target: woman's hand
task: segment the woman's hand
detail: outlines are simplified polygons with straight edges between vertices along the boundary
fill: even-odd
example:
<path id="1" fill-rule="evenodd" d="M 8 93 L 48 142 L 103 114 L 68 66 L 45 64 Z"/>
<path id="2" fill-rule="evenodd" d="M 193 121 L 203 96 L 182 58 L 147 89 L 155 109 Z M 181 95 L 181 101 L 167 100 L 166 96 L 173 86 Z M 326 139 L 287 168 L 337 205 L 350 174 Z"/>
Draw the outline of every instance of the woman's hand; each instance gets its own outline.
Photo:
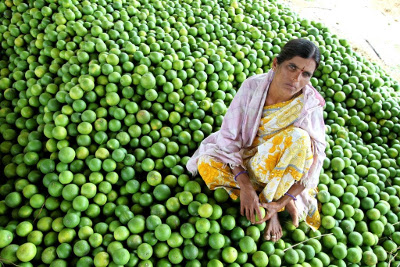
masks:
<path id="1" fill-rule="evenodd" d="M 240 209 L 241 215 L 246 217 L 250 222 L 260 224 L 264 222 L 264 218 L 262 218 L 260 208 L 259 210 L 260 205 L 259 198 L 256 191 L 253 187 L 247 174 L 243 173 L 237 177 L 237 181 L 240 187 Z M 259 220 L 260 221 L 256 221 L 256 214 Z M 236 173 L 239 173 L 240 170 L 235 170 Z"/>
<path id="2" fill-rule="evenodd" d="M 246 216 L 248 220 L 252 222 L 253 224 L 256 223 L 262 223 L 263 218 L 261 218 L 261 213 L 259 208 L 260 204 L 259 202 L 259 198 L 256 192 L 252 186 L 248 187 L 245 187 L 240 189 L 240 211 L 242 216 Z M 256 222 L 255 214 L 257 214 L 257 217 L 262 220 Z"/>
<path id="3" fill-rule="evenodd" d="M 299 215 L 295 204 L 293 200 L 291 200 L 285 205 L 278 201 L 276 202 L 264 203 L 260 205 L 266 209 L 266 215 L 265 219 L 267 220 L 271 219 L 274 215 L 284 207 L 285 207 L 286 211 L 291 215 L 293 224 L 297 228 L 299 224 Z"/>
<path id="4" fill-rule="evenodd" d="M 285 207 L 292 217 L 293 221 L 293 223 L 297 228 L 298 222 L 298 216 L 296 207 L 292 198 L 292 197 L 289 196 L 285 194 L 285 195 L 275 202 L 263 203 L 260 205 L 266 209 L 266 215 L 265 219 L 268 220 L 276 213 Z M 301 183 L 294 183 L 288 191 L 289 194 L 295 197 L 301 193 L 305 188 Z"/>
<path id="5" fill-rule="evenodd" d="M 271 202 L 267 203 L 263 203 L 260 205 L 266 209 L 266 215 L 264 219 L 267 220 L 271 219 L 275 213 L 276 214 L 279 211 L 284 207 L 281 203 L 277 202 Z"/>

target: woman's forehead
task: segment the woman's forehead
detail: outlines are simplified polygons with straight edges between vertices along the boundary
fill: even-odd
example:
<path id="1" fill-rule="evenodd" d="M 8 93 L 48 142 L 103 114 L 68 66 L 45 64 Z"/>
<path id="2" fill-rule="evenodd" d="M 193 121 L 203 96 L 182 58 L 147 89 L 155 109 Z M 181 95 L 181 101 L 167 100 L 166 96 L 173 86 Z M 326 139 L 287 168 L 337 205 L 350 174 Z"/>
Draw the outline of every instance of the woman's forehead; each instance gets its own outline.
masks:
<path id="1" fill-rule="evenodd" d="M 305 71 L 314 72 L 314 71 L 316 67 L 316 63 L 314 59 L 312 58 L 304 58 L 297 56 L 296 56 L 291 59 L 285 61 L 284 63 L 289 64 L 293 64 L 298 68 L 303 71 Z"/>

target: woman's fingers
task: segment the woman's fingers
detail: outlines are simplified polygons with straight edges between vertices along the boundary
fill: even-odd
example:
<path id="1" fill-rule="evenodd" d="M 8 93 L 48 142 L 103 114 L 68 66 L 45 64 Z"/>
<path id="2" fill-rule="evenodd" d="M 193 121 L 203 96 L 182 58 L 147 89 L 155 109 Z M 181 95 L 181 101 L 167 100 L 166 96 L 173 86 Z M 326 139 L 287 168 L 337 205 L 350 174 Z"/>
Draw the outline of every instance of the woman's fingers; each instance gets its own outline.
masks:
<path id="1" fill-rule="evenodd" d="M 249 215 L 248 220 L 253 223 L 254 217 L 253 218 L 254 213 L 254 209 L 253 211 L 252 207 L 249 207 L 248 209 L 248 213 Z"/>
<path id="2" fill-rule="evenodd" d="M 249 208 L 245 208 L 245 213 L 246 217 L 250 222 L 251 220 L 250 213 L 250 209 Z"/>
<path id="3" fill-rule="evenodd" d="M 255 223 L 257 224 L 261 224 L 267 221 L 268 219 L 269 218 L 265 217 L 260 220 Z"/>
<path id="4" fill-rule="evenodd" d="M 246 216 L 249 221 L 254 224 L 255 220 L 255 215 L 254 208 L 252 207 L 247 207 L 246 210 Z"/>
<path id="5" fill-rule="evenodd" d="M 255 205 L 255 209 L 258 219 L 258 221 L 255 221 L 256 223 L 261 220 L 263 219 L 261 215 L 261 212 L 259 208 L 259 204 L 257 203 L 256 207 Z"/>

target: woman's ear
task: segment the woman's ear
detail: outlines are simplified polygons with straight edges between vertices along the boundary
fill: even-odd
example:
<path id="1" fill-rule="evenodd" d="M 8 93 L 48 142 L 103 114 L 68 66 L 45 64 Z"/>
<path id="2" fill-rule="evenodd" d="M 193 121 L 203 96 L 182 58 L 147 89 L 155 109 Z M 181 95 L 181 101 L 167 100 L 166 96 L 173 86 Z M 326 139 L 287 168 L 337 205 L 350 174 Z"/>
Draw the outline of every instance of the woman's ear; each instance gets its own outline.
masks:
<path id="1" fill-rule="evenodd" d="M 272 65 L 272 69 L 275 71 L 277 67 L 278 64 L 276 56 L 273 60 Z"/>

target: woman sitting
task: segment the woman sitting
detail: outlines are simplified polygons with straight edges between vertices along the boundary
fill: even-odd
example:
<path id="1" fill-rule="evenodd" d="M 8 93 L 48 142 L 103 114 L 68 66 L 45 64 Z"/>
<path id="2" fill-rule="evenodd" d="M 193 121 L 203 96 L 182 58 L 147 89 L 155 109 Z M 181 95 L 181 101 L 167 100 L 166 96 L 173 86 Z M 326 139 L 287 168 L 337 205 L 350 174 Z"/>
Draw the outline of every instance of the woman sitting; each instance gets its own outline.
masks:
<path id="1" fill-rule="evenodd" d="M 300 220 L 304 220 L 314 230 L 320 226 L 320 216 L 317 208 L 316 189 L 325 154 L 325 127 L 323 117 L 323 107 L 325 103 L 322 97 L 310 84 L 310 79 L 319 65 L 320 57 L 319 49 L 310 41 L 303 39 L 295 39 L 288 42 L 273 62 L 272 70 L 265 74 L 256 75 L 245 80 L 232 101 L 224 118 L 220 130 L 207 137 L 187 163 L 187 169 L 194 175 L 198 172 L 211 190 L 222 188 L 226 189 L 232 199 L 240 198 L 240 210 L 242 215 L 247 217 L 253 223 L 269 222 L 263 234 L 266 240 L 278 241 L 283 235 L 277 212 L 285 209 L 289 212 L 296 228 Z M 264 207 L 267 212 L 264 218 L 256 222 L 255 215 L 261 218 L 259 206 Z"/>

